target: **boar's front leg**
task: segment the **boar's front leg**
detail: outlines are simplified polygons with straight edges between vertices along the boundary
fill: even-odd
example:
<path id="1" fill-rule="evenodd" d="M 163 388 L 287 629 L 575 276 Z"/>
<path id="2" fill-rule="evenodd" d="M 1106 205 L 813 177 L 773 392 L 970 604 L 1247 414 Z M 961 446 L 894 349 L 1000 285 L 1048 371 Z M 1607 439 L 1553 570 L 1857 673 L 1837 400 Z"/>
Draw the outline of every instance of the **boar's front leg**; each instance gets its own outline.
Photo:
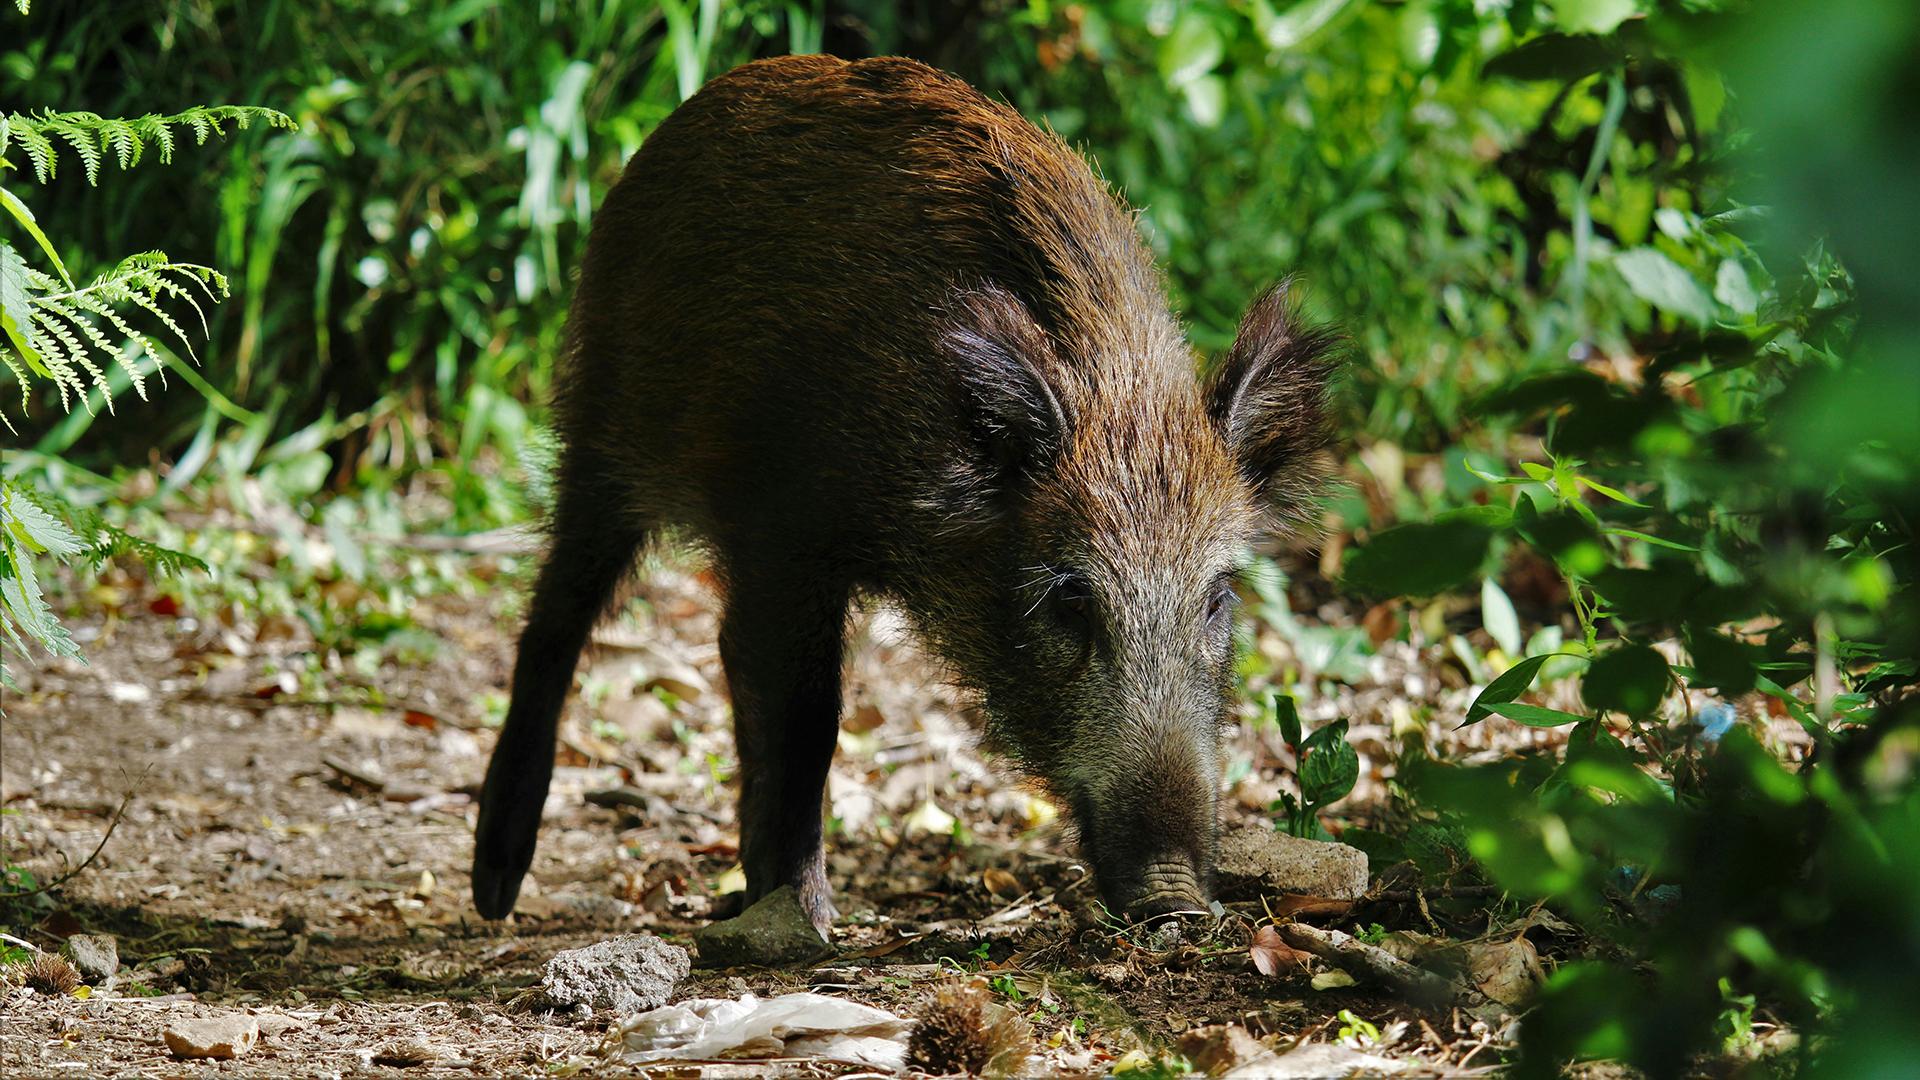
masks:
<path id="1" fill-rule="evenodd" d="M 807 914 L 824 933 L 836 916 L 824 871 L 822 809 L 827 774 L 837 740 L 845 627 L 850 588 L 841 584 L 825 584 L 816 566 L 794 564 L 789 557 L 754 561 L 752 570 L 742 574 L 733 563 L 719 642 L 731 696 L 741 779 L 739 820 L 747 905 L 785 884 L 793 886 Z"/>

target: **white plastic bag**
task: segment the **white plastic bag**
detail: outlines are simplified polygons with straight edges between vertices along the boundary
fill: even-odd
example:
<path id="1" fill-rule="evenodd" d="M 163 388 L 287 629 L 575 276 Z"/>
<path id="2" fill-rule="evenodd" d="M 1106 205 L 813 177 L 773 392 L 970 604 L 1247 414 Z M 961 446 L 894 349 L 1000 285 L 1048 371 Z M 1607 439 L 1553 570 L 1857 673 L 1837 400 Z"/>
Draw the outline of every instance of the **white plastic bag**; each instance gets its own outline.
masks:
<path id="1" fill-rule="evenodd" d="M 750 994 L 738 999 L 695 999 L 645 1012 L 621 1023 L 612 1033 L 614 1055 L 629 1063 L 676 1059 L 701 1059 L 755 1057 L 818 1057 L 892 1071 L 901 1071 L 913 1021 L 879 1009 L 828 995 L 806 992 L 761 999 Z"/>

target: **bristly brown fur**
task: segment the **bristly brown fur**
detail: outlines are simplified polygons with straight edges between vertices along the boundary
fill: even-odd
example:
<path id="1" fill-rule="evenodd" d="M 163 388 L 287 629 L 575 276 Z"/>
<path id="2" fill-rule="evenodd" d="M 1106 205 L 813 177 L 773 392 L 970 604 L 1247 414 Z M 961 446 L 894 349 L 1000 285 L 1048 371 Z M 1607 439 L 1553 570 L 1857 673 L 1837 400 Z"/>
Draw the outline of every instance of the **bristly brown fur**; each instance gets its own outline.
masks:
<path id="1" fill-rule="evenodd" d="M 850 596 L 894 598 L 988 716 L 989 737 L 1047 785 L 1069 810 L 1110 905 L 1142 915 L 1198 905 L 1212 860 L 1221 735 L 1231 686 L 1231 575 L 1262 521 L 1298 519 L 1326 439 L 1321 407 L 1327 340 L 1296 325 L 1280 292 L 1256 302 L 1219 376 L 1204 388 L 1132 215 L 1065 144 L 957 80 L 909 59 L 843 60 L 815 56 L 756 61 L 712 81 L 651 134 L 597 215 L 573 306 L 554 404 L 560 437 L 552 544 L 521 639 L 510 708 L 483 792 L 473 880 L 482 914 L 505 915 L 532 856 L 557 722 L 580 648 L 644 544 L 669 529 L 711 550 L 727 596 L 720 637 L 741 756 L 742 856 L 750 900 L 791 883 L 818 924 L 833 918 L 821 851 L 820 802 L 841 706 L 840 666 Z"/>

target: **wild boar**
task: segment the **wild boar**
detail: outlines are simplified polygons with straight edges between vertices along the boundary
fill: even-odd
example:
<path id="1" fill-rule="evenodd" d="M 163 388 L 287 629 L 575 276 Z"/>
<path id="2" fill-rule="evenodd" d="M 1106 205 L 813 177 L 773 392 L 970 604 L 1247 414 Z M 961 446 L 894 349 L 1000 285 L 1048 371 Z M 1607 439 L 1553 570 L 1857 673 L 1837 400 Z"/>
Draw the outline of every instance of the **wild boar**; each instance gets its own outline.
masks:
<path id="1" fill-rule="evenodd" d="M 984 712 L 987 742 L 1018 762 L 1066 807 L 1108 907 L 1136 918 L 1205 906 L 1215 837 L 1222 734 L 1229 724 L 1236 569 L 1262 528 L 1295 526 L 1312 504 L 1329 441 L 1324 408 L 1333 338 L 1299 325 L 1282 287 L 1254 301 L 1225 359 L 1204 382 L 1129 212 L 1070 148 L 961 81 L 912 60 L 798 56 L 752 62 L 712 81 L 664 121 L 633 158 L 593 222 L 555 386 L 558 457 L 550 545 L 519 645 L 510 707 L 482 792 L 473 878 L 478 910 L 496 919 L 510 912 L 533 854 L 559 716 L 587 636 L 650 541 L 683 536 L 709 552 L 725 597 L 720 638 L 740 761 L 740 837 L 748 901 L 789 884 L 822 928 L 835 917 L 822 857 L 822 796 L 840 716 L 844 629 L 855 597 L 890 598 Z"/>

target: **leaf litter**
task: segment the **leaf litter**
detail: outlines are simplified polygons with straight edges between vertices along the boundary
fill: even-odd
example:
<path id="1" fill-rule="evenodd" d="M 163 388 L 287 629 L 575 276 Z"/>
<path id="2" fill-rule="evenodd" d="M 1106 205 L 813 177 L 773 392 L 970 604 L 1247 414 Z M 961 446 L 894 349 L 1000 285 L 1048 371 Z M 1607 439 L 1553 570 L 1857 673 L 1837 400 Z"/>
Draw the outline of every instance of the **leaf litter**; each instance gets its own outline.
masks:
<path id="1" fill-rule="evenodd" d="M 631 1050 L 637 1015 L 527 1007 L 553 955 L 640 931 L 685 944 L 741 887 L 732 803 L 737 784 L 711 594 L 697 573 L 657 566 L 624 617 L 598 634 L 569 707 L 538 855 L 514 920 L 497 926 L 476 919 L 466 891 L 474 801 L 511 663 L 511 591 L 421 598 L 411 618 L 444 646 L 425 655 L 346 655 L 323 649 L 296 623 L 143 601 L 137 579 L 117 583 L 127 601 L 89 624 L 91 667 L 60 660 L 28 673 L 7 708 L 5 858 L 48 880 L 87 855 L 122 796 L 133 796 L 101 860 L 54 893 L 7 900 L 3 929 L 50 946 L 83 929 L 116 936 L 124 969 L 114 989 L 82 999 L 5 984 L 0 1067 L 171 1075 L 165 1027 L 237 1013 L 260 1020 L 249 1066 L 285 1076 L 334 1071 L 592 1072 Z M 829 959 L 803 968 L 697 970 L 676 989 L 673 1002 L 769 1003 L 805 993 L 911 1020 L 966 1011 L 972 998 L 1031 1033 L 1030 1070 L 1091 1073 L 1171 1065 L 1202 1030 L 1238 1049 L 1213 1070 L 1304 1067 L 1448 1075 L 1496 1060 L 1510 1043 L 1513 1017 L 1555 959 L 1586 944 L 1485 894 L 1425 892 L 1394 867 L 1375 865 L 1372 893 L 1356 899 L 1252 893 L 1174 930 L 1119 926 L 1106 916 L 1055 808 L 976 749 L 966 708 L 907 639 L 898 616 L 882 608 L 859 615 L 846 681 L 849 713 L 830 785 L 828 870 L 842 914 Z M 1553 734 L 1484 723 L 1453 733 L 1476 689 L 1442 654 L 1380 637 L 1365 675 L 1320 684 L 1330 697 L 1300 706 L 1314 726 L 1345 718 L 1359 759 L 1356 793 L 1336 812 L 1363 823 L 1385 800 L 1395 737 L 1413 728 L 1457 755 L 1494 753 Z M 1268 828 L 1274 791 L 1293 783 L 1287 744 L 1249 725 L 1232 750 L 1248 763 L 1224 805 L 1235 826 Z M 813 1076 L 874 1067 L 788 1051 L 781 1068 Z M 1399 955 L 1394 933 L 1425 935 L 1432 947 Z M 1322 621 L 1354 627 L 1365 613 L 1327 606 Z M 1292 647 L 1263 626 L 1255 647 L 1271 656 Z M 1361 1040 L 1343 1015 L 1395 1038 Z"/>

